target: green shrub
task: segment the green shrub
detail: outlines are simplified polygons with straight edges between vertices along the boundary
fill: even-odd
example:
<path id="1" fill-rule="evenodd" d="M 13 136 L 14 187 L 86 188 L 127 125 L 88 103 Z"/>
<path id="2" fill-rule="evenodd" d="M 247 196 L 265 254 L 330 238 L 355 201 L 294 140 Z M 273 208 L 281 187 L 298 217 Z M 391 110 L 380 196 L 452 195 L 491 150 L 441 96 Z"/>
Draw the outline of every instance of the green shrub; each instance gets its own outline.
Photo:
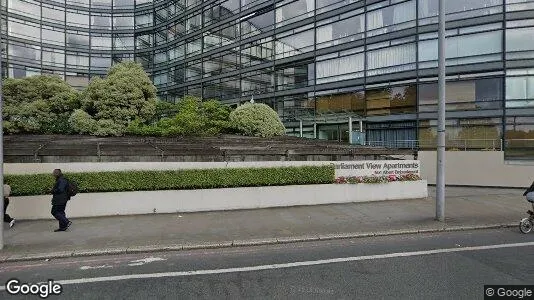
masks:
<path id="1" fill-rule="evenodd" d="M 156 112 L 156 94 L 157 90 L 144 70 L 141 65 L 134 62 L 124 62 L 115 65 L 110 68 L 106 79 L 96 78 L 93 79 L 83 93 L 81 102 L 83 110 L 93 119 L 97 121 L 96 125 L 90 133 L 96 135 L 122 135 L 131 121 L 138 119 L 144 122 L 153 120 Z"/>
<path id="2" fill-rule="evenodd" d="M 76 132 L 82 134 L 89 134 L 95 132 L 97 129 L 97 123 L 89 114 L 82 110 L 78 109 L 73 112 L 69 119 L 69 123 L 71 128 Z"/>
<path id="3" fill-rule="evenodd" d="M 237 131 L 245 135 L 252 136 L 268 137 L 284 135 L 286 130 L 277 113 L 273 109 L 266 105 L 261 103 L 245 103 L 234 110 L 230 115 L 230 121 Z"/>
<path id="4" fill-rule="evenodd" d="M 128 125 L 126 132 L 130 134 L 137 135 L 164 136 L 211 136 L 216 135 L 222 132 L 227 132 L 230 127 L 229 116 L 230 112 L 228 108 L 215 100 L 209 100 L 204 102 L 199 98 L 190 96 L 186 96 L 177 104 L 158 104 L 157 106 L 162 116 L 174 112 L 173 117 L 164 117 L 154 124 L 146 125 L 141 119 L 136 119 Z"/>
<path id="5" fill-rule="evenodd" d="M 333 183 L 335 171 L 333 166 L 305 166 L 301 167 L 249 168 L 188 170 L 166 171 L 135 171 L 113 172 L 79 173 L 66 173 L 67 178 L 74 181 L 78 184 L 80 192 L 109 192 L 132 191 L 198 189 L 240 187 L 263 186 L 301 185 L 312 184 L 324 184 Z M 38 174 L 36 175 L 5 175 L 5 181 L 12 186 L 12 196 L 43 195 L 48 194 L 54 182 L 53 177 L 48 174 Z"/>
<path id="6" fill-rule="evenodd" d="M 71 133 L 72 131 L 69 126 L 68 121 L 69 117 L 75 109 L 80 108 L 80 96 L 78 92 L 63 81 L 59 76 L 40 75 L 17 79 L 9 78 L 5 80 L 3 88 L 4 104 L 3 118 L 5 122 L 5 131 L 8 133 L 42 133 L 46 134 L 63 133 Z"/>

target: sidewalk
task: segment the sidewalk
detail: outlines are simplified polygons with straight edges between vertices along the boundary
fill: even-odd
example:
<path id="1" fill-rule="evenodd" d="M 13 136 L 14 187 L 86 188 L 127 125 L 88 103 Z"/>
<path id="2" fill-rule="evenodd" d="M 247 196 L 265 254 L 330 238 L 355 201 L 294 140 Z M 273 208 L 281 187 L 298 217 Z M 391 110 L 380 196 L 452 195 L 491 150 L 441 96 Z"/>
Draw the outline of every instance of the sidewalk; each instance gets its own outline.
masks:
<path id="1" fill-rule="evenodd" d="M 217 212 L 106 217 L 74 219 L 70 231 L 57 233 L 52 232 L 57 226 L 56 220 L 30 221 L 19 221 L 12 230 L 5 227 L 5 249 L 0 251 L 0 261 L 9 261 L 119 253 L 236 246 L 375 235 L 407 233 L 426 231 L 454 230 L 515 225 L 524 217 L 529 206 L 522 196 L 523 190 L 512 189 L 470 188 L 448 187 L 446 203 L 446 223 L 433 221 L 435 213 L 435 188 L 429 188 L 429 199 L 409 200 L 299 207 Z"/>

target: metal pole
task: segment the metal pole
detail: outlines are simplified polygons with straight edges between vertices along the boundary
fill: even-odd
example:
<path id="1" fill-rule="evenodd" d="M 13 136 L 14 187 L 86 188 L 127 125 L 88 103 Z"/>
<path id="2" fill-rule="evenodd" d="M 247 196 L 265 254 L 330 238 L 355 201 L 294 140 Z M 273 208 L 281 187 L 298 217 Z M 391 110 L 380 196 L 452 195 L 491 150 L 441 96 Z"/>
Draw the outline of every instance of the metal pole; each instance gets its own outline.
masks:
<path id="1" fill-rule="evenodd" d="M 303 121 L 301 120 L 299 120 L 299 124 L 300 136 L 302 139 L 303 135 Z"/>
<path id="2" fill-rule="evenodd" d="M 438 81 L 439 89 L 438 117 L 437 140 L 437 163 L 436 186 L 436 220 L 443 222 L 445 219 L 445 149 L 445 103 L 446 99 L 445 90 L 445 79 L 446 72 L 445 68 L 446 64 L 445 41 L 445 0 L 439 0 L 439 35 L 438 47 L 439 69 L 439 77 Z"/>
<path id="3" fill-rule="evenodd" d="M 317 124 L 315 121 L 313 125 L 314 139 L 317 139 Z"/>
<path id="4" fill-rule="evenodd" d="M 352 132 L 353 130 L 352 117 L 349 117 L 349 130 L 348 128 L 349 134 L 349 144 L 353 145 L 353 134 Z"/>

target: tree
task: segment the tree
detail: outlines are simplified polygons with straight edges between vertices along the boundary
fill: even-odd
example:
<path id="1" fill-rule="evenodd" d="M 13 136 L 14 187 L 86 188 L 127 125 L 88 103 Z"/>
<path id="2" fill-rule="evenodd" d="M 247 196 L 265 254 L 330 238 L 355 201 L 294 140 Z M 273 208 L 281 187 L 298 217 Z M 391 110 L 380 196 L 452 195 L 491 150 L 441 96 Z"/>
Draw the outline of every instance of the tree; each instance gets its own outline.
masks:
<path id="1" fill-rule="evenodd" d="M 76 109 L 80 107 L 80 96 L 78 92 L 66 83 L 59 76 L 44 75 L 40 75 L 18 79 L 7 78 L 4 82 L 3 88 L 4 104 L 4 112 L 3 117 L 5 130 L 9 133 L 70 133 L 70 128 L 68 122 L 70 114 Z"/>
<path id="2" fill-rule="evenodd" d="M 156 112 L 156 88 L 140 64 L 133 62 L 125 62 L 115 65 L 110 69 L 105 79 L 97 78 L 93 79 L 86 90 L 84 91 L 81 103 L 83 109 L 90 117 L 96 121 L 96 126 L 91 133 L 101 135 L 119 135 L 123 134 L 127 127 L 132 121 L 137 120 L 141 122 L 146 122 L 152 119 Z M 80 118 L 70 118 L 73 123 Z M 73 127 L 79 128 L 80 124 L 73 124 Z"/>
<path id="3" fill-rule="evenodd" d="M 230 121 L 237 131 L 243 134 L 251 136 L 269 137 L 281 135 L 284 135 L 286 130 L 277 113 L 270 107 L 265 104 L 259 103 L 248 103 L 248 102 L 236 108 L 230 115 Z"/>

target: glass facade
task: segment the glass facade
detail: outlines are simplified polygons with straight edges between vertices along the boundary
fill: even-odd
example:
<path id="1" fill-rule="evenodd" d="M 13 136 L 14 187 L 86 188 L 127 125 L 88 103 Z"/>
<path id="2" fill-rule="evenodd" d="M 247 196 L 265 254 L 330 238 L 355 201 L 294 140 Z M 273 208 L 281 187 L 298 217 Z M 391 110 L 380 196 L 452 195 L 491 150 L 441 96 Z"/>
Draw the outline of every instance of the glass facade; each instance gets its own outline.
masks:
<path id="1" fill-rule="evenodd" d="M 117 62 L 133 60 L 142 64 L 153 80 L 163 100 L 175 102 L 186 94 L 219 99 L 230 106 L 253 99 L 273 106 L 292 133 L 302 119 L 308 136 L 315 122 L 324 125 L 317 136 L 344 140 L 349 137 L 343 125 L 350 116 L 363 119 L 368 142 L 387 143 L 392 141 L 404 146 L 418 140 L 420 145 L 435 143 L 437 100 L 437 30 L 438 0 L 299 0 L 295 1 L 227 0 L 203 1 L 191 0 L 3 0 L 1 9 L 4 76 L 17 78 L 39 74 L 57 74 L 76 87 L 84 87 L 92 77 L 104 75 L 108 67 Z M 528 140 L 534 114 L 534 42 L 534 0 L 446 0 L 447 26 L 446 58 L 449 76 L 447 86 L 448 138 L 452 146 L 457 141 L 469 139 L 482 141 L 475 148 L 491 148 L 489 140 L 504 140 L 504 145 L 520 145 L 512 140 Z M 342 131 L 333 134 L 332 127 Z"/>

